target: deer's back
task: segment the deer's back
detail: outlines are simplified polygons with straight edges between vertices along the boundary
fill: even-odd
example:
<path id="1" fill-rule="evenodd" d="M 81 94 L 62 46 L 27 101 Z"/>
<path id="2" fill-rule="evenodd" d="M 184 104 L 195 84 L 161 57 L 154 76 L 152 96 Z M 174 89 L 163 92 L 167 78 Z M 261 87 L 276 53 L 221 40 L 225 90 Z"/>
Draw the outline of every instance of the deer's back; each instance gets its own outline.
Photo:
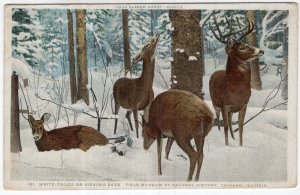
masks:
<path id="1" fill-rule="evenodd" d="M 138 109 L 140 110 L 145 108 L 149 103 L 150 99 L 148 98 L 153 97 L 153 92 L 152 87 L 150 90 L 146 91 L 145 87 L 140 87 L 137 83 L 137 79 L 132 79 L 124 77 L 119 79 L 114 83 L 113 90 L 113 94 L 115 101 L 117 101 L 123 108 L 128 109 L 132 109 L 132 105 L 139 105 Z"/>
<path id="2" fill-rule="evenodd" d="M 209 127 L 212 123 L 213 115 L 209 108 L 203 100 L 193 94 L 186 91 L 173 89 L 162 93 L 157 96 L 151 104 L 149 115 L 149 123 L 160 130 L 162 132 L 175 131 L 184 133 L 184 134 L 193 136 L 199 129 L 201 121 L 205 122 L 207 126 L 206 135 L 210 129 Z"/>
<path id="3" fill-rule="evenodd" d="M 227 74 L 225 70 L 219 70 L 212 74 L 212 75 L 209 82 L 209 87 L 211 99 L 214 106 L 220 108 L 225 105 L 234 105 L 233 109 L 233 113 L 239 110 L 243 107 L 244 104 L 248 103 L 251 93 L 250 84 L 250 80 L 248 80 L 248 76 L 243 74 L 239 72 L 231 74 Z"/>
<path id="4" fill-rule="evenodd" d="M 68 127 L 55 129 L 47 132 L 47 134 L 44 134 L 40 140 L 35 142 L 39 151 L 59 150 L 64 149 L 78 148 L 80 143 L 79 138 L 78 140 L 77 134 L 83 126 L 70 126 Z"/>

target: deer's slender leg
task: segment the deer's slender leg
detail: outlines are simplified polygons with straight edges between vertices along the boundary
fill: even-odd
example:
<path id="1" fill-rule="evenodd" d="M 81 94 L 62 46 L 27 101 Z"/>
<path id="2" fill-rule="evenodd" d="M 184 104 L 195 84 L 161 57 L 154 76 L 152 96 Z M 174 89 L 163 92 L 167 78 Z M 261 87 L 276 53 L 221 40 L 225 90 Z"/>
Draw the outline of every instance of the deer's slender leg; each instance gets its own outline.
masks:
<path id="1" fill-rule="evenodd" d="M 161 161 L 162 145 L 162 135 L 159 135 L 157 138 L 157 146 L 158 162 L 158 175 L 162 175 L 161 165 Z"/>
<path id="2" fill-rule="evenodd" d="M 231 112 L 229 112 L 228 116 L 229 114 L 228 119 L 228 124 L 230 131 L 230 132 L 232 139 L 236 140 L 235 139 L 234 134 L 232 128 L 232 117 L 233 113 Z"/>
<path id="3" fill-rule="evenodd" d="M 166 159 L 168 159 L 169 153 L 171 148 L 174 141 L 174 139 L 172 138 L 168 138 L 167 140 L 167 144 L 165 150 Z"/>
<path id="4" fill-rule="evenodd" d="M 133 131 L 133 128 L 131 120 L 131 115 L 132 111 L 131 110 L 127 110 L 126 115 L 126 117 L 128 121 L 131 131 Z"/>
<path id="5" fill-rule="evenodd" d="M 238 118 L 239 132 L 239 141 L 240 141 L 239 145 L 242 146 L 243 144 L 243 125 L 246 112 L 247 108 L 247 104 L 245 104 L 241 110 L 240 109 Z"/>
<path id="6" fill-rule="evenodd" d="M 117 115 L 119 111 L 120 105 L 119 103 L 115 102 L 115 115 Z M 116 134 L 118 120 L 117 116 L 115 120 L 114 134 Z"/>
<path id="7" fill-rule="evenodd" d="M 189 156 L 190 162 L 190 167 L 188 177 L 188 181 L 191 181 L 192 179 L 196 164 L 198 160 L 198 156 L 199 156 L 195 150 L 193 148 L 190 142 L 190 140 L 184 137 L 181 137 L 179 142 L 178 140 L 177 143 L 182 150 Z"/>
<path id="8" fill-rule="evenodd" d="M 203 154 L 204 139 L 205 139 L 204 135 L 199 135 L 194 138 L 197 149 L 198 156 L 197 169 L 195 180 L 198 181 L 199 181 L 200 171 L 202 166 L 203 158 L 204 157 Z"/>
<path id="9" fill-rule="evenodd" d="M 227 147 L 228 145 L 228 115 L 227 108 L 226 110 L 224 105 L 224 108 L 221 109 L 223 121 L 224 123 L 224 127 L 225 139 L 225 143 Z"/>
<path id="10" fill-rule="evenodd" d="M 138 111 L 136 107 L 134 110 L 133 108 L 133 111 L 135 123 L 136 132 L 137 138 L 139 138 L 138 127 L 139 127 L 138 124 Z"/>
<path id="11" fill-rule="evenodd" d="M 220 117 L 219 119 L 220 114 L 220 110 L 217 108 L 215 108 L 217 120 L 218 129 L 220 132 Z"/>

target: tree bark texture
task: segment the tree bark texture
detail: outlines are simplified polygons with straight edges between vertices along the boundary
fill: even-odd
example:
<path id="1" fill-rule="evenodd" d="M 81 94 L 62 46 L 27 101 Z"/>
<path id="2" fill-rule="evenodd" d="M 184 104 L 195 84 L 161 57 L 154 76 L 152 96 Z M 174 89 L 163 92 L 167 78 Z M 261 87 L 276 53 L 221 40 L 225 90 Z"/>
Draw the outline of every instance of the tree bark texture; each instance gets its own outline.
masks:
<path id="1" fill-rule="evenodd" d="M 202 36 L 201 29 L 199 24 L 201 17 L 201 12 L 197 10 L 179 10 L 181 11 L 170 10 L 169 15 L 172 25 L 174 29 L 171 36 L 172 38 L 172 52 L 173 60 L 171 63 L 171 88 L 186 90 L 191 92 L 201 98 L 203 98 L 202 90 L 203 84 L 202 79 L 204 72 L 203 55 L 202 51 L 203 47 L 201 36 Z"/>
<path id="2" fill-rule="evenodd" d="M 259 60 L 257 59 L 255 59 L 250 62 L 251 76 L 251 87 L 252 89 L 261 90 L 262 88 L 262 83 L 259 70 Z M 248 44 L 256 47 L 258 46 L 256 38 L 256 27 L 255 30 L 247 36 L 246 35 L 246 40 L 248 43 Z M 246 12 L 246 18 L 247 16 L 249 20 L 253 22 L 254 26 L 256 26 L 256 12 L 255 10 L 251 10 Z"/>
<path id="3" fill-rule="evenodd" d="M 77 71 L 78 91 L 78 100 L 81 99 L 88 105 L 89 105 L 89 92 L 87 88 L 88 83 L 88 79 L 87 58 L 86 37 L 86 29 L 85 14 L 85 10 L 81 9 L 77 9 L 79 10 L 76 10 L 76 26 L 77 46 Z"/>
<path id="4" fill-rule="evenodd" d="M 123 32 L 123 38 L 124 50 L 124 54 L 125 76 L 128 74 L 129 71 L 130 75 L 132 74 L 131 66 L 130 53 L 129 36 L 128 19 L 128 11 L 129 10 L 125 9 L 123 11 L 122 9 L 122 14 Z"/>
<path id="5" fill-rule="evenodd" d="M 68 34 L 69 52 L 69 58 L 70 82 L 70 86 L 71 100 L 72 104 L 76 103 L 77 101 L 77 91 L 76 72 L 75 63 L 74 46 L 73 27 L 73 18 L 70 9 L 67 10 L 68 24 Z"/>
<path id="6" fill-rule="evenodd" d="M 18 90 L 19 86 L 18 77 L 14 71 L 11 77 L 11 128 L 10 145 L 10 149 L 12 153 L 17 153 L 22 151 L 20 136 L 20 128 L 19 109 L 19 101 Z"/>

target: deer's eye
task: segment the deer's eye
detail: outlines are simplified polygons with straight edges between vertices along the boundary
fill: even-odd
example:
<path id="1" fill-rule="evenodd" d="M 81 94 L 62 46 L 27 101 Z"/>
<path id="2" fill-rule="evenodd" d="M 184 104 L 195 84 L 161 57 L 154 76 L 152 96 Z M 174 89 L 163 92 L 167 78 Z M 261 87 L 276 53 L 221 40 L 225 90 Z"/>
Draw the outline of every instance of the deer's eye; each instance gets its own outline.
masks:
<path id="1" fill-rule="evenodd" d="M 245 52 L 246 50 L 246 48 L 244 47 L 242 47 L 238 49 L 242 52 Z"/>

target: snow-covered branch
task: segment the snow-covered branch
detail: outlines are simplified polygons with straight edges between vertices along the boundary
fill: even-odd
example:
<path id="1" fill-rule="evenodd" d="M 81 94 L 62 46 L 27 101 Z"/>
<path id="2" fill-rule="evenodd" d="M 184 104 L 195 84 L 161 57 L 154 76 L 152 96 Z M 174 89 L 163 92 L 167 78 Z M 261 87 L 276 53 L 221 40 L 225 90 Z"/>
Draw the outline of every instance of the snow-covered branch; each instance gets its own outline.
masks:
<path id="1" fill-rule="evenodd" d="M 200 27 L 203 28 L 203 27 L 210 18 L 212 15 L 213 14 L 215 13 L 213 9 L 212 11 L 206 11 L 207 13 L 206 12 L 207 15 L 202 19 L 201 19 L 200 23 Z"/>

